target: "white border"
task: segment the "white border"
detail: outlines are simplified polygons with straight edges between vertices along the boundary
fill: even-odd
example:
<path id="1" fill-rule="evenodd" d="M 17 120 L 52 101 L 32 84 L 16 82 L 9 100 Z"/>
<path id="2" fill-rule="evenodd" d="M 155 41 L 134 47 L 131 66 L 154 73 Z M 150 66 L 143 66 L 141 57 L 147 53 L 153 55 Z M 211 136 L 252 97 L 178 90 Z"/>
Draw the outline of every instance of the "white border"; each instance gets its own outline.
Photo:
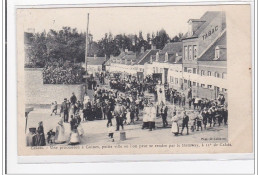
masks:
<path id="1" fill-rule="evenodd" d="M 222 173 L 242 173 L 244 174 L 253 173 L 253 154 L 236 154 L 194 155 L 134 155 L 112 156 L 48 156 L 26 157 L 17 157 L 17 118 L 16 99 L 17 95 L 16 86 L 16 40 L 15 36 L 16 32 L 15 17 L 15 11 L 17 7 L 21 8 L 26 6 L 37 7 L 41 4 L 56 4 L 55 7 L 79 7 L 86 6 L 86 3 L 91 3 L 91 6 L 101 3 L 106 3 L 106 6 L 112 6 L 112 3 L 121 3 L 123 2 L 118 0 L 112 2 L 108 2 L 104 0 L 98 0 L 94 3 L 90 0 L 82 2 L 83 1 L 76 1 L 70 2 L 63 0 L 47 0 L 43 1 L 37 0 L 11 0 L 7 1 L 8 41 L 8 48 L 7 53 L 8 57 L 7 62 L 8 67 L 7 70 L 8 89 L 7 93 L 8 99 L 7 107 L 8 119 L 8 143 L 7 141 L 8 148 L 7 153 L 8 157 L 7 162 L 9 174 L 20 173 L 39 173 L 43 174 L 50 173 L 105 173 L 132 173 L 136 172 L 143 173 Z M 158 3 L 160 0 L 134 0 L 138 5 L 142 6 L 146 2 L 151 2 L 147 5 L 173 5 L 172 3 Z M 207 2 L 207 4 L 226 4 L 231 2 L 229 1 L 210 1 L 200 0 L 200 2 Z M 74 162 L 74 164 L 27 164 L 33 161 L 35 163 L 65 162 L 63 163 Z M 127 4 L 118 4 L 118 6 L 137 6 L 130 0 L 122 1 Z M 252 1 L 230 1 L 234 4 L 240 4 L 249 3 L 253 5 Z M 187 2 L 191 2 L 186 0 L 178 3 L 174 3 L 174 5 L 185 5 Z M 99 163 L 77 163 L 79 162 L 101 162 Z M 197 2 L 192 1 L 192 3 L 192 4 L 201 5 Z M 204 161 L 206 160 L 224 160 L 222 161 Z M 183 161 L 185 160 L 201 160 L 199 161 Z M 117 162 L 115 163 L 100 163 L 103 162 L 112 162 Z M 156 162 L 146 162 L 148 161 L 158 161 Z M 245 159 L 242 161 L 237 159 Z M 128 161 L 137 161 L 135 162 L 130 162 Z M 22 162 L 26 164 L 19 164 Z"/>

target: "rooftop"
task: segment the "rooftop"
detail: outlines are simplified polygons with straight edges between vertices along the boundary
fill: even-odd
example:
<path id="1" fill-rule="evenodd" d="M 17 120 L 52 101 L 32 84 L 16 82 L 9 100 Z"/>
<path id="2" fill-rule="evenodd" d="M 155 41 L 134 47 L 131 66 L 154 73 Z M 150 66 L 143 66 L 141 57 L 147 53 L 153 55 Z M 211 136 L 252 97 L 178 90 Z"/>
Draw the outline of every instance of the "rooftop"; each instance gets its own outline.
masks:
<path id="1" fill-rule="evenodd" d="M 199 19 L 190 19 L 189 21 L 203 22 L 198 28 L 194 33 L 192 36 L 188 36 L 187 33 L 185 34 L 184 39 L 195 38 L 199 36 L 212 21 L 215 18 L 220 15 L 222 15 L 222 26 L 224 27 L 226 26 L 225 13 L 221 11 L 208 11 Z"/>
<path id="2" fill-rule="evenodd" d="M 198 61 L 225 61 L 227 60 L 226 45 L 226 31 L 224 34 L 219 37 L 216 41 L 216 42 L 213 43 L 212 46 L 210 46 L 206 52 L 199 58 L 198 57 Z M 221 50 L 220 55 L 218 59 L 215 58 L 215 51 L 216 47 L 219 47 L 222 51 Z"/>
<path id="3" fill-rule="evenodd" d="M 87 57 L 87 65 L 102 65 L 106 60 L 106 58 L 104 57 Z"/>

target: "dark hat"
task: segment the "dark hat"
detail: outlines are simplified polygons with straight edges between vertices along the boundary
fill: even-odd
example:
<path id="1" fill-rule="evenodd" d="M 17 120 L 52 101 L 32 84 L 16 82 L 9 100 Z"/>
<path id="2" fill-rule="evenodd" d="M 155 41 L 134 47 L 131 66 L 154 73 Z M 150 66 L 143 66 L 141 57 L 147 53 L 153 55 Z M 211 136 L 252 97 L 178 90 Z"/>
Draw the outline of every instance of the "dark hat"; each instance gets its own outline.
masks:
<path id="1" fill-rule="evenodd" d="M 67 98 L 64 98 L 64 100 L 67 100 Z"/>
<path id="2" fill-rule="evenodd" d="M 30 128 L 29 127 L 29 132 L 36 132 L 36 128 L 34 127 Z"/>

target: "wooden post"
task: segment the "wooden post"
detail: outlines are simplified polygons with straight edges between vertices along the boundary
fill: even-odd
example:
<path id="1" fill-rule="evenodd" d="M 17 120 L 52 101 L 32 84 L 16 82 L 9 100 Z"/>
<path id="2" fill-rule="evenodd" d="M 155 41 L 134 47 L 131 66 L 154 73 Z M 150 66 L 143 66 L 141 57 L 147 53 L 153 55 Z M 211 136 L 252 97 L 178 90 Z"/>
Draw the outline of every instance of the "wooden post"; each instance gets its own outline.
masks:
<path id="1" fill-rule="evenodd" d="M 87 62 L 88 48 L 88 34 L 89 20 L 89 12 L 87 15 L 87 21 L 86 36 L 86 41 L 85 56 L 85 65 L 86 67 L 85 68 L 87 74 Z"/>

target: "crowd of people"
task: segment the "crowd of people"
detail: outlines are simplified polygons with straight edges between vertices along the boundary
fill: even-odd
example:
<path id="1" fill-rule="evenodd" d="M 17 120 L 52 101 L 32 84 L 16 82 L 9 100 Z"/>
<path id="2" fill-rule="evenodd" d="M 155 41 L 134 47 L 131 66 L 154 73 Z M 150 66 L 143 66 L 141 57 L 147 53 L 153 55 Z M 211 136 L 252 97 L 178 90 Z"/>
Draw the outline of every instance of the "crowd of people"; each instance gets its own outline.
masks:
<path id="1" fill-rule="evenodd" d="M 201 98 L 192 95 L 192 88 L 188 89 L 187 93 L 182 92 L 166 87 L 160 83 L 156 85 L 151 77 L 146 77 L 144 81 L 140 82 L 136 77 L 127 76 L 123 78 L 117 75 L 105 74 L 97 76 L 101 85 L 103 84 L 106 78 L 110 87 L 100 86 L 96 83 L 90 87 L 93 92 L 93 97 L 91 97 L 85 92 L 82 102 L 78 100 L 74 93 L 69 99 L 65 98 L 61 105 L 60 110 L 61 120 L 57 123 L 56 131 L 50 130 L 47 134 L 47 143 L 66 143 L 68 139 L 65 139 L 64 132 L 65 134 L 63 123 L 70 123 L 70 136 L 68 140 L 68 144 L 79 144 L 84 131 L 80 123 L 95 120 L 107 120 L 106 125 L 108 129 L 108 135 L 114 142 L 113 135 L 113 131 L 124 130 L 125 126 L 138 123 L 142 122 L 141 128 L 151 131 L 158 127 L 165 128 L 171 127 L 171 131 L 175 135 L 183 134 L 183 130 L 187 129 L 187 135 L 191 131 L 199 131 L 207 129 L 207 127 L 213 127 L 223 125 L 227 125 L 228 119 L 228 115 L 227 104 L 224 95 L 220 94 L 218 98 L 214 100 L 210 100 L 205 98 Z M 37 130 L 34 128 L 30 128 L 28 138 L 33 138 L 36 140 L 31 139 L 27 139 L 27 145 L 42 146 L 46 144 L 42 123 Z M 51 104 L 51 114 L 57 115 L 58 108 L 57 101 Z M 161 119 L 161 125 L 156 126 L 156 119 Z M 169 126 L 168 120 L 171 117 L 172 126 Z M 90 81 L 96 81 L 93 77 Z M 114 118 L 116 123 L 112 122 Z"/>
<path id="2" fill-rule="evenodd" d="M 63 64 L 56 62 L 48 64 L 47 63 L 43 70 L 42 75 L 43 73 L 43 83 L 46 84 L 80 84 L 84 81 L 83 80 L 84 69 L 79 66 L 71 64 Z"/>

